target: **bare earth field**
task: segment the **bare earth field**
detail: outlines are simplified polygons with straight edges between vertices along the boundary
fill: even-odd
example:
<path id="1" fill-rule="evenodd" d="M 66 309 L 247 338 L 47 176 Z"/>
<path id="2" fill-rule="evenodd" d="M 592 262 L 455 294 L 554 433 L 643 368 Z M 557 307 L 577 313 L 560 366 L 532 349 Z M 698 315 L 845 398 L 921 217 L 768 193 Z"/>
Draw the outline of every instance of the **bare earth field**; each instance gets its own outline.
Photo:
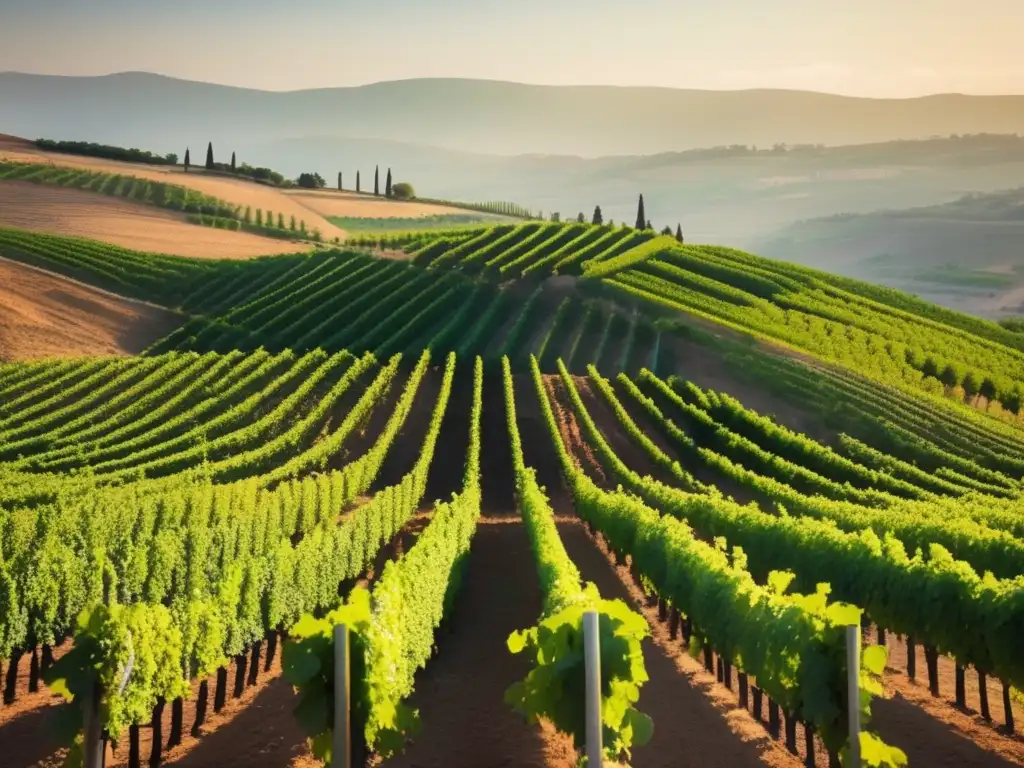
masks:
<path id="1" fill-rule="evenodd" d="M 28 182 L 0 180 L 0 225 L 41 232 L 84 237 L 142 251 L 193 257 L 239 259 L 304 250 L 309 246 L 247 233 L 216 229 L 188 223 L 179 214 L 127 200 L 84 190 L 56 187 Z"/>
<path id="2" fill-rule="evenodd" d="M 181 167 L 152 166 L 141 164 L 126 163 L 105 159 L 43 151 L 21 139 L 0 135 L 0 158 L 20 162 L 44 163 L 48 162 L 61 166 L 88 169 L 134 176 L 139 178 L 181 185 L 235 204 L 282 214 L 287 218 L 293 214 L 297 220 L 304 220 L 310 229 L 318 228 L 326 240 L 344 236 L 344 232 L 298 200 L 273 187 L 238 179 L 206 175 L 200 171 L 185 173 Z"/>
<path id="3" fill-rule="evenodd" d="M 288 197 L 300 201 L 305 206 L 323 216 L 358 218 L 407 218 L 440 215 L 467 214 L 466 210 L 439 205 L 414 201 L 404 201 L 390 200 L 351 192 L 299 190 L 287 192 Z"/>
<path id="4" fill-rule="evenodd" d="M 121 298 L 33 268 L 0 259 L 0 360 L 5 361 L 54 356 L 103 355 L 136 355 L 159 338 L 169 333 L 181 324 L 181 318 L 173 312 Z"/>

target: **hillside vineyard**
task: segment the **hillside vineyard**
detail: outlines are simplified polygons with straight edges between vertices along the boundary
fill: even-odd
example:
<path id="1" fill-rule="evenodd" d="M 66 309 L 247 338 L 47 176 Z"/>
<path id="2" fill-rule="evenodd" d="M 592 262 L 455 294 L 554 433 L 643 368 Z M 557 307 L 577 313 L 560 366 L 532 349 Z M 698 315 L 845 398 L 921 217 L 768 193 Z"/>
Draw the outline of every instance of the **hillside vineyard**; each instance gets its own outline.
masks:
<path id="1" fill-rule="evenodd" d="M 575 751 L 584 746 L 582 613 L 596 609 L 601 619 L 605 752 L 637 766 L 680 765 L 671 750 L 696 735 L 674 708 L 666 667 L 650 663 L 669 646 L 685 648 L 780 745 L 808 765 L 845 765 L 850 751 L 845 627 L 863 625 L 860 749 L 865 765 L 930 764 L 899 713 L 872 719 L 872 703 L 893 680 L 923 679 L 934 697 L 953 696 L 1013 743 L 1015 698 L 1024 684 L 1024 429 L 1024 335 L 887 289 L 725 248 L 684 244 L 645 229 L 532 221 L 378 236 L 312 252 L 234 261 L 148 254 L 79 239 L 0 229 L 0 256 L 180 312 L 182 324 L 139 356 L 46 359 L 0 364 L 0 648 L 7 706 L 47 685 L 73 699 L 64 746 L 82 730 L 82 699 L 99 695 L 105 735 L 132 766 L 174 749 L 278 667 L 298 692 L 296 716 L 314 757 L 331 759 L 330 627 L 342 621 L 352 629 L 355 755 L 401 760 L 438 741 L 461 739 L 491 708 L 549 721 Z M 517 675 L 451 712 L 439 692 L 453 675 L 508 663 Z M 524 622 L 462 657 L 451 650 L 473 633 L 478 593 Z M 516 570 L 487 594 L 488 557 L 500 551 Z M 956 690 L 939 689 L 950 668 Z M 488 748 L 488 733 L 467 742 Z"/>

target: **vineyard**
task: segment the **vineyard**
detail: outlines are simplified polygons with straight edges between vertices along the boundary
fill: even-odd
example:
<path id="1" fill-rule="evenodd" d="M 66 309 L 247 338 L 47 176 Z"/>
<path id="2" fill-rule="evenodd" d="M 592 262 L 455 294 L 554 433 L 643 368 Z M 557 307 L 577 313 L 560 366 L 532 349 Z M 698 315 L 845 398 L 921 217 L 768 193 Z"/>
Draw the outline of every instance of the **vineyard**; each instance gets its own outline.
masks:
<path id="1" fill-rule="evenodd" d="M 332 751 L 335 625 L 351 632 L 352 765 L 576 765 L 586 750 L 584 613 L 596 612 L 600 631 L 601 727 L 605 760 L 635 766 L 852 766 L 888 766 L 1023 765 L 1024 745 L 1014 721 L 1024 683 L 1024 428 L 1024 336 L 898 292 L 724 248 L 684 244 L 646 230 L 534 220 L 366 236 L 342 247 L 242 261 L 183 258 L 138 252 L 79 239 L 0 229 L 0 256 L 178 312 L 182 324 L 138 357 L 81 357 L 0 363 L 0 736 L 9 765 L 78 764 L 95 729 L 110 765 L 306 765 L 343 762 Z M 850 667 L 849 626 L 860 627 L 859 671 Z"/>

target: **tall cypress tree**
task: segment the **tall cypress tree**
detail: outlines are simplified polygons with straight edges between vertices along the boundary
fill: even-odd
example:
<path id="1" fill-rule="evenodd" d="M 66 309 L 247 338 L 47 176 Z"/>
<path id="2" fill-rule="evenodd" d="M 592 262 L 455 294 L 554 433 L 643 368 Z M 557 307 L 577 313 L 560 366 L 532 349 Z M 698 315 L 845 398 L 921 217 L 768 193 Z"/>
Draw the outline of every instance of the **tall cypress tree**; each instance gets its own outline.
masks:
<path id="1" fill-rule="evenodd" d="M 639 198 L 637 218 L 635 225 L 635 229 L 641 230 L 646 227 L 646 218 L 645 216 L 643 194 L 640 194 Z"/>
<path id="2" fill-rule="evenodd" d="M 385 188 L 385 196 L 389 198 L 393 197 L 392 196 L 392 178 L 391 169 L 389 168 L 387 172 Z"/>
<path id="3" fill-rule="evenodd" d="M 379 166 L 375 167 L 374 188 L 374 195 L 379 197 Z"/>
<path id="4" fill-rule="evenodd" d="M 210 170 L 214 170 L 214 157 L 212 147 L 212 142 L 208 143 L 208 148 L 206 160 L 206 169 Z"/>
<path id="5" fill-rule="evenodd" d="M 187 147 L 184 159 L 184 169 L 187 174 L 190 164 L 190 151 Z"/>
<path id="6" fill-rule="evenodd" d="M 360 184 L 360 173 L 361 172 L 357 171 L 356 182 L 356 191 L 357 193 L 361 191 Z"/>
<path id="7" fill-rule="evenodd" d="M 677 230 L 676 228 L 675 239 L 682 244 L 683 240 L 683 236 L 681 228 L 681 224 L 677 224 Z"/>
<path id="8" fill-rule="evenodd" d="M 233 173 L 236 169 L 236 161 L 235 152 L 232 152 L 231 161 L 231 169 Z"/>
<path id="9" fill-rule="evenodd" d="M 337 183 L 338 185 L 338 189 L 340 192 L 343 188 L 342 181 L 342 172 L 338 171 L 338 179 Z"/>
<path id="10" fill-rule="evenodd" d="M 603 224 L 603 215 L 601 209 L 599 205 L 596 205 L 594 211 L 592 221 L 593 225 L 599 225 Z"/>

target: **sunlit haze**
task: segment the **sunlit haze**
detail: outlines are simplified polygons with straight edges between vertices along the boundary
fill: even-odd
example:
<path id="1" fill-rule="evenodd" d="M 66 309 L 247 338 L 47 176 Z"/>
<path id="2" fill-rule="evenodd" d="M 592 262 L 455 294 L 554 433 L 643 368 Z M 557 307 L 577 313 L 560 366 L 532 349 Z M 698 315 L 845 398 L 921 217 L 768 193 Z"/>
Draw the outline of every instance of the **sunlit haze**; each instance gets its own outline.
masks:
<path id="1" fill-rule="evenodd" d="M 1024 27 L 1024 5 L 1017 0 L 938 0 L 898 3 L 869 0 L 848 4 L 803 0 L 722 0 L 712 3 L 689 0 L 649 0 L 632 4 L 607 0 L 429 0 L 375 0 L 368 2 L 301 0 L 285 3 L 262 0 L 158 3 L 123 0 L 90 3 L 70 0 L 0 0 L 0 70 L 67 75 L 96 75 L 122 71 L 148 71 L 182 78 L 272 90 L 330 87 L 418 77 L 471 77 L 543 84 L 643 85 L 708 89 L 781 88 L 813 90 L 861 96 L 896 97 L 945 92 L 992 94 L 1024 92 L 1024 52 L 1019 33 Z"/>

